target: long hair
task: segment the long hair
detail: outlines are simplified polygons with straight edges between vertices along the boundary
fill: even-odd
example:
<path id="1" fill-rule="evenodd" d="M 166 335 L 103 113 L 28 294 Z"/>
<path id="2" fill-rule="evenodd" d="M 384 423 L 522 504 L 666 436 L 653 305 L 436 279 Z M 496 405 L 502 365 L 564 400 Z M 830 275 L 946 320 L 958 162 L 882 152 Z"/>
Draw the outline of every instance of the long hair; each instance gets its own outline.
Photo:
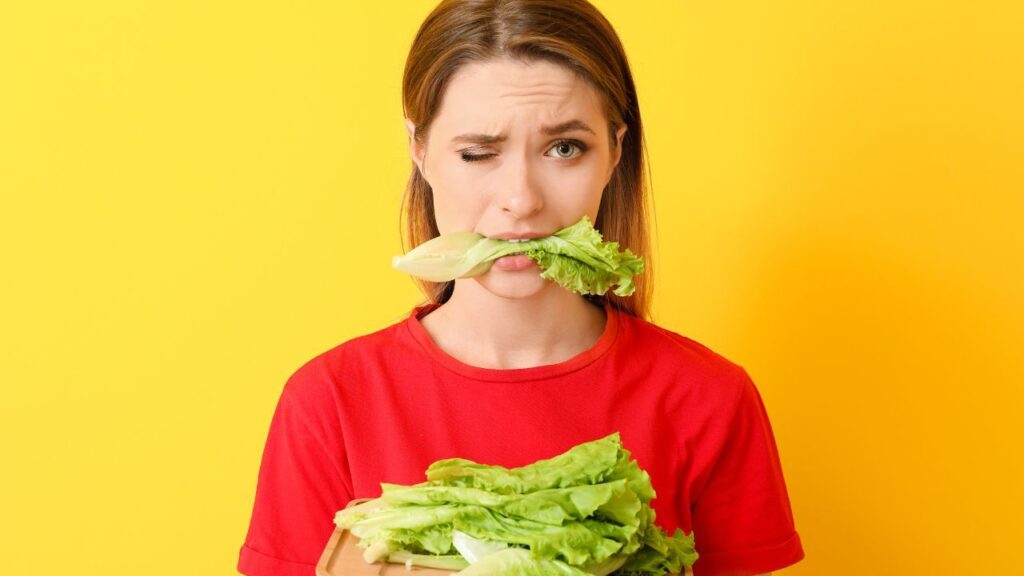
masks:
<path id="1" fill-rule="evenodd" d="M 616 128 L 627 124 L 619 164 L 604 191 L 594 226 L 602 233 L 604 240 L 618 242 L 621 250 L 627 248 L 644 260 L 644 272 L 634 279 L 636 289 L 631 296 L 619 297 L 610 290 L 604 295 L 585 295 L 588 300 L 599 304 L 605 301 L 623 312 L 650 320 L 653 269 L 647 223 L 654 210 L 648 209 L 647 153 L 634 81 L 624 50 L 614 28 L 598 10 L 586 0 L 443 0 L 424 20 L 414 40 L 406 62 L 403 79 L 403 106 L 405 115 L 414 124 L 416 141 L 424 145 L 450 78 L 463 65 L 507 56 L 524 62 L 544 60 L 564 66 L 589 82 L 599 94 L 609 123 L 608 132 L 614 154 Z M 399 224 L 403 237 L 403 252 L 426 241 L 438 236 L 431 188 L 414 163 L 402 200 Z M 444 303 L 451 297 L 456 281 L 434 282 L 413 278 L 430 303 Z"/>

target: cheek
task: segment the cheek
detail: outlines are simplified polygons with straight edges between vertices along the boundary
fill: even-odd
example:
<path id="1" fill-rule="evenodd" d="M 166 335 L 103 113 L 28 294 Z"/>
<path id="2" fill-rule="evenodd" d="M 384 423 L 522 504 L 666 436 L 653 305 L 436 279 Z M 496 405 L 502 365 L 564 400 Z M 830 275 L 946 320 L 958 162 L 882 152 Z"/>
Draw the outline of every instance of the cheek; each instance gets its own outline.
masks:
<path id="1" fill-rule="evenodd" d="M 577 190 L 599 190 L 604 186 L 609 164 L 605 153 L 601 151 L 592 151 L 578 162 L 567 167 L 554 165 L 550 169 L 550 176 L 565 185 Z"/>
<path id="2" fill-rule="evenodd" d="M 602 198 L 602 188 L 599 181 L 588 181 L 588 185 L 562 186 L 559 193 L 548 194 L 545 199 L 545 211 L 555 215 L 564 227 L 575 224 L 583 215 L 587 215 L 592 223 L 596 222 L 596 218 Z"/>
<path id="3" fill-rule="evenodd" d="M 557 196 L 564 204 L 570 204 L 580 210 L 589 211 L 592 205 L 595 211 L 600 202 L 603 190 L 606 183 L 599 169 L 588 169 L 564 173 L 554 187 L 562 192 Z"/>
<path id="4" fill-rule="evenodd" d="M 466 171 L 461 171 L 456 167 L 447 171 L 441 170 L 435 171 L 435 177 L 431 182 L 433 193 L 433 205 L 435 220 L 441 233 L 475 229 L 480 216 L 486 207 L 487 199 L 480 191 L 479 181 L 466 176 Z"/>

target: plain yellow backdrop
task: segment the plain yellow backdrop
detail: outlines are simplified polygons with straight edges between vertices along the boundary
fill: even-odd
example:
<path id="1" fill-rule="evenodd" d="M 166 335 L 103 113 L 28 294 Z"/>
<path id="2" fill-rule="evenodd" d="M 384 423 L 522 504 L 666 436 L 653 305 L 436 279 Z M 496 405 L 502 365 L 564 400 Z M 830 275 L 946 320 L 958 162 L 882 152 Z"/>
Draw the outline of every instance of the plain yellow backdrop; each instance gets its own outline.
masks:
<path id="1" fill-rule="evenodd" d="M 307 359 L 347 339 L 402 320 L 420 297 L 410 279 L 389 267 L 400 248 L 398 205 L 410 169 L 399 90 L 405 55 L 419 24 L 435 2 L 6 2 L 0 10 L 0 249 L 2 253 L 2 360 L 0 532 L 4 574 L 232 574 L 248 523 L 262 448 L 273 409 L 286 378 Z M 1020 574 L 1024 510 L 1022 460 L 1024 217 L 1024 13 L 1019 2 L 842 1 L 720 2 L 605 0 L 596 2 L 622 36 L 637 80 L 650 152 L 657 214 L 655 322 L 703 343 L 749 369 L 769 408 L 806 560 L 783 573 L 797 575 Z"/>

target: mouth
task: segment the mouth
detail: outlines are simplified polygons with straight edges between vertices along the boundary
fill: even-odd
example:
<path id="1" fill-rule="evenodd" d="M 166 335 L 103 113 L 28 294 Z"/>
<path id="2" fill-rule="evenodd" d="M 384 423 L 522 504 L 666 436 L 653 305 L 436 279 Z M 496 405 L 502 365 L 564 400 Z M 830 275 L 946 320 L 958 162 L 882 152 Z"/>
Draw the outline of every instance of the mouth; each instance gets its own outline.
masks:
<path id="1" fill-rule="evenodd" d="M 533 232 L 521 233 L 506 233 L 497 233 L 493 235 L 486 235 L 490 238 L 503 240 L 515 243 L 516 242 L 525 242 L 527 241 L 545 237 L 551 235 L 546 233 Z"/>
<path id="2" fill-rule="evenodd" d="M 534 267 L 536 264 L 534 260 L 525 255 L 519 254 L 502 256 L 494 261 L 494 266 L 501 270 L 510 271 L 518 271 Z"/>

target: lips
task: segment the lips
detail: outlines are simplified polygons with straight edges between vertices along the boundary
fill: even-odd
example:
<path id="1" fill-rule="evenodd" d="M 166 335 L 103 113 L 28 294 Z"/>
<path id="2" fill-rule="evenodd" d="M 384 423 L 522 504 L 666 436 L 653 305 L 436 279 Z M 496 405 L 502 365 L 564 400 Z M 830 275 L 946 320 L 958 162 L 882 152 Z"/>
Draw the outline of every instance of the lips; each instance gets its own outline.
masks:
<path id="1" fill-rule="evenodd" d="M 535 261 L 527 256 L 523 255 L 507 255 L 494 260 L 494 266 L 501 270 L 512 271 L 522 270 L 536 266 Z"/>
<path id="2" fill-rule="evenodd" d="M 547 233 L 537 232 L 523 232 L 521 233 L 509 232 L 500 233 L 485 235 L 492 239 L 513 240 L 524 240 L 540 238 L 551 235 Z"/>

